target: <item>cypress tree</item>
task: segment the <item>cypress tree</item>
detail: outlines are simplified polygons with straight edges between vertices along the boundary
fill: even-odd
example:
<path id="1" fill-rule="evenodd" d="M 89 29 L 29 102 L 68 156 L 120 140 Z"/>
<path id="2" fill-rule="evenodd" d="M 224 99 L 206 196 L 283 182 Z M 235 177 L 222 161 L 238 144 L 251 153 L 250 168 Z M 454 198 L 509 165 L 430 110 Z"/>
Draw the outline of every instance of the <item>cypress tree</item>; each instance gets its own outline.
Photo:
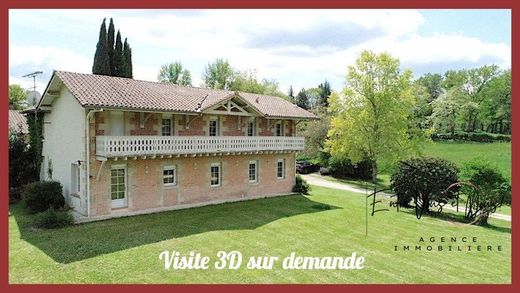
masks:
<path id="1" fill-rule="evenodd" d="M 113 20 L 114 19 L 110 18 L 110 22 L 109 24 L 107 38 L 108 52 L 110 63 L 110 65 L 111 75 L 115 75 L 116 69 L 115 70 L 114 57 L 115 51 L 114 46 L 115 30 Z"/>
<path id="2" fill-rule="evenodd" d="M 123 54 L 123 46 L 122 44 L 120 31 L 118 30 L 117 32 L 115 44 L 115 49 L 113 61 L 115 70 L 112 74 L 112 76 L 117 76 L 122 77 L 124 73 Z"/>
<path id="3" fill-rule="evenodd" d="M 107 75 L 111 75 L 110 66 L 110 61 L 108 53 L 107 35 L 106 26 L 106 20 L 104 18 L 100 28 L 99 39 L 96 48 L 92 70 L 93 74 Z"/>
<path id="4" fill-rule="evenodd" d="M 132 59 L 132 54 L 131 49 L 127 41 L 126 37 L 123 46 L 123 51 L 124 71 L 124 77 L 133 78 Z"/>

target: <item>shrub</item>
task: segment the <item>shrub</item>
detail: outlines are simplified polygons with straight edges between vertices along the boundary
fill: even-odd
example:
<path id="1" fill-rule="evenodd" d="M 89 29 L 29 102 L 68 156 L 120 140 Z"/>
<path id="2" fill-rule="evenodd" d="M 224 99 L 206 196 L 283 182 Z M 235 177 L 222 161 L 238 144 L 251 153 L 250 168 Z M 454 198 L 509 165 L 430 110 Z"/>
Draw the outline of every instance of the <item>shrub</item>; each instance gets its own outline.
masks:
<path id="1" fill-rule="evenodd" d="M 372 179 L 372 166 L 371 162 L 367 160 L 354 164 L 350 160 L 346 158 L 342 158 L 330 157 L 329 161 L 329 165 L 331 169 L 331 175 L 339 178 L 360 179 L 367 180 Z"/>
<path id="2" fill-rule="evenodd" d="M 297 176 L 296 174 L 296 182 L 292 190 L 294 192 L 296 192 L 302 194 L 309 194 L 310 187 L 308 183 L 298 174 Z"/>
<path id="3" fill-rule="evenodd" d="M 467 221 L 481 225 L 486 225 L 489 215 L 495 212 L 498 207 L 505 203 L 511 203 L 511 187 L 507 180 L 497 169 L 492 167 L 490 163 L 485 161 L 480 160 L 478 161 L 472 161 L 464 165 L 462 173 L 462 179 L 472 185 L 463 185 L 463 191 L 468 197 L 465 216 Z"/>
<path id="4" fill-rule="evenodd" d="M 438 203 L 445 203 L 457 197 L 457 189 L 446 190 L 450 185 L 458 182 L 458 169 L 454 164 L 444 159 L 432 157 L 420 157 L 401 162 L 391 176 L 391 187 L 397 195 L 397 201 L 400 206 L 410 206 L 410 202 L 413 200 L 416 207 L 420 208 L 423 212 L 428 212 L 431 204 Z"/>
<path id="5" fill-rule="evenodd" d="M 17 201 L 21 199 L 21 187 L 30 182 L 37 180 L 34 170 L 35 169 L 29 146 L 25 135 L 20 131 L 10 131 L 9 136 L 9 197 L 10 201 Z"/>
<path id="6" fill-rule="evenodd" d="M 504 134 L 495 134 L 484 132 L 456 132 L 454 133 L 436 133 L 431 135 L 432 140 L 447 140 L 464 141 L 487 142 L 493 142 L 497 141 L 506 142 L 511 142 L 511 136 Z"/>
<path id="7" fill-rule="evenodd" d="M 34 226 L 40 228 L 49 229 L 60 228 L 72 225 L 74 221 L 72 215 L 68 211 L 64 210 L 57 210 L 53 208 L 46 209 L 47 210 L 36 215 L 34 222 Z"/>
<path id="8" fill-rule="evenodd" d="M 65 204 L 65 200 L 62 193 L 63 188 L 59 182 L 55 181 L 44 181 L 40 182 L 35 182 L 25 185 L 22 192 L 22 198 L 25 206 L 33 213 L 42 212 L 47 210 L 50 208 L 59 209 L 63 208 Z"/>

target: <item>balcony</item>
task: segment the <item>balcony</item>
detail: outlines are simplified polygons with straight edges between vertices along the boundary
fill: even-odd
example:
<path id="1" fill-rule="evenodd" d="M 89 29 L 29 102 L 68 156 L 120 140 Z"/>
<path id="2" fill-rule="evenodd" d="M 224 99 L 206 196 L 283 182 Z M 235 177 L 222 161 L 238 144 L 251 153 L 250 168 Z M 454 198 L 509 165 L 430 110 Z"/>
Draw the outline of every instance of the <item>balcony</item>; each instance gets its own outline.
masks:
<path id="1" fill-rule="evenodd" d="M 304 150 L 304 137 L 287 137 L 265 136 L 246 137 L 242 136 L 219 136 L 215 137 L 201 136 L 174 136 L 170 137 L 154 136 L 96 136 L 96 156 L 101 160 L 108 158 L 131 157 L 141 157 L 188 156 L 207 155 L 211 154 L 215 155 L 261 153 L 279 153 Z"/>

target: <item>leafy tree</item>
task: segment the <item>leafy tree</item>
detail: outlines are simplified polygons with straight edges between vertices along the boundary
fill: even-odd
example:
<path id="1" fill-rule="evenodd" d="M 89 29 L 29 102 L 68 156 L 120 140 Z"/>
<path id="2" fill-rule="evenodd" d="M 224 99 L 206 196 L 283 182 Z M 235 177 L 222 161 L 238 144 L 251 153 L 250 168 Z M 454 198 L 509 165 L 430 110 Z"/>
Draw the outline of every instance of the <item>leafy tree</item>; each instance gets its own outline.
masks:
<path id="1" fill-rule="evenodd" d="M 330 126 L 331 116 L 327 113 L 326 108 L 322 107 L 318 107 L 313 111 L 320 119 L 308 121 L 303 129 L 303 135 L 305 138 L 305 147 L 304 154 L 308 157 L 318 157 L 325 149 L 325 143 Z"/>
<path id="2" fill-rule="evenodd" d="M 229 90 L 260 94 L 274 96 L 278 96 L 283 98 L 287 98 L 279 89 L 278 82 L 275 80 L 263 79 L 259 81 L 254 70 L 247 70 L 243 71 L 235 71 L 229 83 Z"/>
<path id="3" fill-rule="evenodd" d="M 296 97 L 296 104 L 300 107 L 304 109 L 309 109 L 309 99 L 306 91 L 303 87 L 299 92 Z"/>
<path id="4" fill-rule="evenodd" d="M 425 86 L 418 82 L 414 82 L 411 87 L 413 93 L 415 97 L 416 103 L 413 109 L 413 119 L 412 123 L 421 129 L 425 130 L 431 128 L 432 124 L 430 118 L 433 112 L 433 105 L 431 100 L 431 96 L 426 86 Z"/>
<path id="5" fill-rule="evenodd" d="M 511 71 L 507 70 L 494 78 L 488 82 L 481 92 L 482 97 L 482 101 L 480 105 L 479 119 L 488 126 L 485 131 L 495 133 L 510 133 L 511 127 Z"/>
<path id="6" fill-rule="evenodd" d="M 385 53 L 378 55 L 369 51 L 363 51 L 354 65 L 349 67 L 346 86 L 340 94 L 332 94 L 329 100 L 329 110 L 333 115 L 328 143 L 332 156 L 348 158 L 354 163 L 366 160 L 372 161 L 372 179 L 375 184 L 377 177 L 377 163 L 394 162 L 418 150 L 418 141 L 422 139 L 421 132 L 414 129 L 409 122 L 414 102 L 410 87 L 412 73 L 408 69 L 401 73 L 399 69 L 399 60 Z"/>
<path id="7" fill-rule="evenodd" d="M 322 91 L 320 88 L 317 87 L 313 88 L 305 89 L 305 93 L 307 97 L 308 105 L 308 109 L 313 109 L 321 105 L 320 103 L 322 92 Z"/>
<path id="8" fill-rule="evenodd" d="M 29 146 L 25 135 L 19 131 L 15 130 L 10 130 L 9 133 L 9 188 L 10 186 L 9 194 L 10 200 L 19 200 L 21 195 L 21 187 L 26 184 L 36 179 L 33 172 L 34 168 Z"/>
<path id="9" fill-rule="evenodd" d="M 417 215 L 420 216 L 425 212 L 429 212 L 432 205 L 441 204 L 445 204 L 457 197 L 456 189 L 447 189 L 453 184 L 458 183 L 458 169 L 454 164 L 444 159 L 432 157 L 421 157 L 414 158 L 401 162 L 391 176 L 391 187 L 397 195 L 397 202 L 402 206 L 409 206 L 410 202 L 413 201 L 418 212 Z"/>
<path id="10" fill-rule="evenodd" d="M 205 87 L 215 89 L 228 89 L 229 85 L 233 78 L 234 73 L 233 69 L 227 60 L 222 59 L 218 58 L 212 63 L 208 63 L 202 76 L 204 85 Z"/>
<path id="11" fill-rule="evenodd" d="M 319 102 L 317 103 L 321 106 L 328 107 L 328 99 L 330 95 L 332 92 L 331 87 L 328 81 L 324 81 L 326 82 L 320 84 L 318 87 L 320 90 Z"/>
<path id="12" fill-rule="evenodd" d="M 96 46 L 96 50 L 94 58 L 93 66 L 92 70 L 93 74 L 106 75 L 111 75 L 110 63 L 109 52 L 109 47 L 107 42 L 106 19 L 104 19 L 100 28 L 99 38 L 98 42 Z"/>
<path id="13" fill-rule="evenodd" d="M 430 100 L 427 102 L 431 102 L 439 97 L 443 92 L 443 76 L 439 74 L 435 74 L 427 73 L 416 80 L 416 83 L 420 85 L 424 86 L 429 94 Z"/>
<path id="14" fill-rule="evenodd" d="M 127 41 L 126 37 L 123 46 L 123 72 L 122 76 L 125 77 L 129 78 L 133 78 L 133 70 L 132 57 L 132 53 L 131 48 Z"/>
<path id="15" fill-rule="evenodd" d="M 502 174 L 492 167 L 490 163 L 479 159 L 465 164 L 462 173 L 462 177 L 464 181 L 470 183 L 467 185 L 463 185 L 463 193 L 468 196 L 466 207 L 465 217 L 469 222 L 481 225 L 486 225 L 489 217 L 499 207 L 505 203 L 511 203 L 511 187 L 507 180 Z"/>
<path id="16" fill-rule="evenodd" d="M 433 130 L 437 133 L 449 133 L 454 134 L 456 129 L 457 112 L 460 106 L 454 100 L 451 96 L 456 95 L 458 90 L 454 89 L 450 89 L 448 92 L 440 96 L 439 98 L 432 102 L 432 114 L 429 119 L 429 124 L 432 125 Z"/>
<path id="17" fill-rule="evenodd" d="M 191 86 L 191 73 L 186 69 L 185 69 L 180 61 L 175 61 L 175 62 L 163 65 L 160 70 L 158 77 L 157 77 L 159 82 L 167 82 L 175 84 L 187 86 Z"/>
<path id="18" fill-rule="evenodd" d="M 14 109 L 19 110 L 20 110 L 25 108 L 25 102 L 27 97 L 27 93 L 20 85 L 16 84 L 11 84 L 13 85 L 9 85 L 9 104 L 14 106 Z"/>

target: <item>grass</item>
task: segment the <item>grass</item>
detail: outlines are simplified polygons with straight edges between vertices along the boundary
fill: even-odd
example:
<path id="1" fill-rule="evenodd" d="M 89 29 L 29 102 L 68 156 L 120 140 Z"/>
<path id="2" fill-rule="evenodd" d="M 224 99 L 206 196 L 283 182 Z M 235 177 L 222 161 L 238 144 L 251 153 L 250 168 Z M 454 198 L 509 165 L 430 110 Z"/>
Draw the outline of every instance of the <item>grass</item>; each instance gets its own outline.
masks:
<path id="1" fill-rule="evenodd" d="M 433 142 L 425 145 L 424 151 L 424 155 L 441 157 L 453 162 L 460 167 L 465 163 L 474 159 L 482 158 L 489 161 L 507 178 L 511 179 L 511 143 L 502 142 L 488 143 L 464 142 Z"/>
<path id="2" fill-rule="evenodd" d="M 55 230 L 38 230 L 31 227 L 32 215 L 27 215 L 20 205 L 11 205 L 9 221 L 9 283 L 400 283 L 511 283 L 511 230 L 509 222 L 491 219 L 488 227 L 469 226 L 460 222 L 460 216 L 448 214 L 442 218 L 425 216 L 418 221 L 413 213 L 393 210 L 379 213 L 369 219 L 369 234 L 365 237 L 365 198 L 349 192 L 312 186 L 311 196 L 289 196 L 218 205 L 96 222 Z M 366 258 L 364 270 L 283 270 L 279 261 L 272 270 L 247 270 L 245 265 L 250 256 L 289 256 L 293 252 L 301 256 L 349 256 L 354 252 Z M 164 263 L 157 258 L 163 250 L 176 250 L 186 255 L 193 250 L 210 257 L 213 262 L 218 250 L 241 251 L 244 259 L 240 270 L 164 270 Z M 461 245 L 460 236 L 477 237 L 479 245 L 502 246 L 502 251 L 480 252 L 394 251 L 395 246 L 418 245 L 420 237 L 442 237 L 458 236 L 459 242 L 450 245 Z"/>

